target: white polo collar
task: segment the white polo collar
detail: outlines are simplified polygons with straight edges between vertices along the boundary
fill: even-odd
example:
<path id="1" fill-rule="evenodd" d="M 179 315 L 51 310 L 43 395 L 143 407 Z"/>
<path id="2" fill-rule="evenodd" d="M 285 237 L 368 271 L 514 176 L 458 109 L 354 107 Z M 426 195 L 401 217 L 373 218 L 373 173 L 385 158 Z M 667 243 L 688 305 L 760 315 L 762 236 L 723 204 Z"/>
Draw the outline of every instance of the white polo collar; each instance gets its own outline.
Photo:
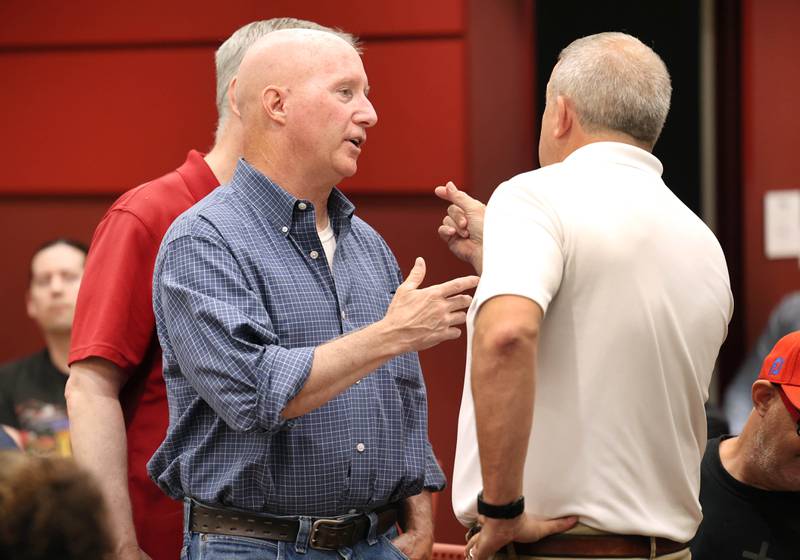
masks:
<path id="1" fill-rule="evenodd" d="M 605 141 L 591 143 L 581 147 L 573 152 L 565 159 L 563 163 L 583 162 L 589 160 L 601 160 L 606 163 L 614 163 L 652 172 L 661 177 L 663 170 L 663 165 L 654 155 L 642 149 L 627 143 Z"/>

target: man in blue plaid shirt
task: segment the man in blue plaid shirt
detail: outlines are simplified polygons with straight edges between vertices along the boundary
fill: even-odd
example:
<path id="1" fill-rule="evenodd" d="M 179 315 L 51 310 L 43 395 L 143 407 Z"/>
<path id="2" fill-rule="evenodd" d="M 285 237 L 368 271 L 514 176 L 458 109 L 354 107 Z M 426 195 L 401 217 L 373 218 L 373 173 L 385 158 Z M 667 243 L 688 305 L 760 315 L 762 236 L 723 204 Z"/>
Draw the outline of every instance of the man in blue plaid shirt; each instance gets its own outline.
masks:
<path id="1" fill-rule="evenodd" d="M 430 492 L 441 490 L 446 482 L 428 442 L 426 392 L 416 352 L 458 336 L 471 298 L 463 292 L 476 286 L 478 277 L 465 277 L 422 289 L 426 263 L 419 257 L 405 282 L 384 239 L 354 214 L 354 206 L 333 184 L 355 173 L 368 128 L 377 122 L 361 57 L 349 43 L 329 33 L 306 30 L 275 31 L 249 49 L 230 92 L 231 103 L 245 130 L 244 153 L 232 180 L 177 219 L 163 240 L 154 275 L 154 304 L 170 406 L 170 427 L 165 440 L 148 465 L 150 474 L 168 495 L 187 501 L 185 558 L 210 558 L 429 558 L 433 540 Z M 395 523 L 406 529 L 398 538 Z"/>

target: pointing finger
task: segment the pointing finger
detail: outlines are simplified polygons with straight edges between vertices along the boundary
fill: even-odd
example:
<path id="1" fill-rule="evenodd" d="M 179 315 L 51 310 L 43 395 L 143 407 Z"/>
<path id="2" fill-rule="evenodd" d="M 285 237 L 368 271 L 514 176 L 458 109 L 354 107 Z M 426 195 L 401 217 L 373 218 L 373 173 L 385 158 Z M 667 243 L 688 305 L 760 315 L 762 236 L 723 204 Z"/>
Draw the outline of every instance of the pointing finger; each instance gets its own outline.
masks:
<path id="1" fill-rule="evenodd" d="M 472 276 L 468 276 L 456 278 L 435 286 L 431 286 L 431 288 L 436 290 L 444 297 L 449 297 L 474 288 L 476 287 L 480 278 L 474 275 Z"/>

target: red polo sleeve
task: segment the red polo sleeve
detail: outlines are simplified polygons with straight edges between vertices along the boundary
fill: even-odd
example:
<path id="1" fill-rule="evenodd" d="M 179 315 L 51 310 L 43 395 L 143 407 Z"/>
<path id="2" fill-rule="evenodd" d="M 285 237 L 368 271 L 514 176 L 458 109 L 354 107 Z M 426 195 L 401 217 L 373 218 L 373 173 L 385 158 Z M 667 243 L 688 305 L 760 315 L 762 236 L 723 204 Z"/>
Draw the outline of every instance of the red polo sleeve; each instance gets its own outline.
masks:
<path id="1" fill-rule="evenodd" d="M 112 208 L 97 227 L 92 242 L 83 277 L 73 324 L 71 348 L 69 359 L 71 363 L 91 357 L 105 358 L 130 373 L 142 362 L 155 334 L 155 326 L 151 300 L 153 268 L 160 242 L 145 225 L 139 216 L 124 208 Z"/>

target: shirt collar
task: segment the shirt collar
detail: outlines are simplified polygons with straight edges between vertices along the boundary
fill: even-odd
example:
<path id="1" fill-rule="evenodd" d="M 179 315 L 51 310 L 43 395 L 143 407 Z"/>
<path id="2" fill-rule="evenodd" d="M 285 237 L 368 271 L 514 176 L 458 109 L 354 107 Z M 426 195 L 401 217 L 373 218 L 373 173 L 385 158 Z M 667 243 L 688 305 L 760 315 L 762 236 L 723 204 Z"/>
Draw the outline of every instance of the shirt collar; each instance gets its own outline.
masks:
<path id="1" fill-rule="evenodd" d="M 594 142 L 581 147 L 571 153 L 563 162 L 570 162 L 592 160 L 601 160 L 607 163 L 613 163 L 624 165 L 651 172 L 661 176 L 663 172 L 663 165 L 654 155 L 633 145 L 619 142 Z"/>
<path id="2" fill-rule="evenodd" d="M 220 185 L 219 181 L 204 159 L 203 154 L 195 150 L 191 150 L 188 154 L 186 160 L 177 170 L 178 174 L 182 177 L 195 202 L 198 202 Z"/>
<path id="3" fill-rule="evenodd" d="M 312 205 L 311 201 L 294 197 L 258 170 L 240 158 L 230 183 L 233 188 L 241 193 L 247 201 L 277 229 L 282 231 L 284 227 L 291 228 L 301 204 Z M 335 186 L 328 197 L 328 213 L 336 231 L 341 221 L 349 221 L 355 210 L 355 205 Z"/>

